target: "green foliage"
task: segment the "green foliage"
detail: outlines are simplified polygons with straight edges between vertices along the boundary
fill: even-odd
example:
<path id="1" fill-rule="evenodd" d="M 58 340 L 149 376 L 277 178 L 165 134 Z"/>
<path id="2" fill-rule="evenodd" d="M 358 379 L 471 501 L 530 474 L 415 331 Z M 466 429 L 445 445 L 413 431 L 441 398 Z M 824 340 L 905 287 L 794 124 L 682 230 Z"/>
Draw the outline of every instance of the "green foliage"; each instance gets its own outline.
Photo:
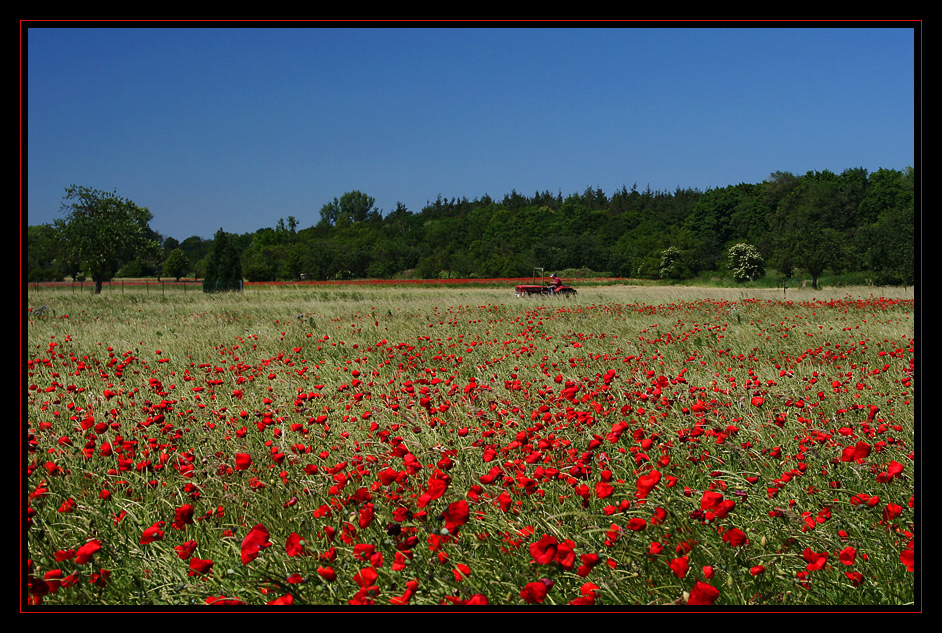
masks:
<path id="1" fill-rule="evenodd" d="M 346 193 L 323 206 L 320 212 L 323 224 L 337 226 L 343 226 L 378 218 L 379 214 L 374 208 L 375 198 L 356 190 Z"/>
<path id="2" fill-rule="evenodd" d="M 659 274 L 661 278 L 672 279 L 682 279 L 689 275 L 684 262 L 685 257 L 684 253 L 675 247 L 671 246 L 661 252 L 660 257 Z"/>
<path id="3" fill-rule="evenodd" d="M 236 290 L 242 290 L 242 268 L 240 256 L 231 241 L 231 237 L 220 228 L 215 235 L 213 245 L 207 258 L 205 276 L 203 283 L 203 289 L 205 293 Z"/>
<path id="4" fill-rule="evenodd" d="M 350 191 L 323 206 L 319 223 L 301 230 L 295 217 L 279 220 L 276 226 L 228 238 L 240 258 L 244 277 L 251 281 L 327 280 L 340 278 L 438 277 L 442 270 L 452 277 L 527 276 L 535 265 L 550 270 L 589 268 L 635 279 L 690 280 L 705 272 L 708 278 L 727 276 L 729 248 L 741 243 L 751 244 L 768 267 L 787 279 L 800 275 L 816 287 L 820 275 L 859 274 L 877 284 L 911 284 L 915 277 L 915 175 L 912 170 L 881 169 L 871 174 L 857 167 L 838 174 L 827 170 L 800 175 L 777 171 L 759 184 L 742 183 L 705 192 L 680 188 L 672 192 L 622 187 L 609 197 L 596 186 L 566 197 L 545 191 L 528 196 L 515 190 L 499 199 L 486 195 L 476 199 L 438 197 L 416 213 L 401 204 L 384 217 L 375 207 L 375 199 L 359 191 Z M 27 274 L 31 280 L 92 273 L 91 268 L 37 230 L 31 230 Z M 180 247 L 199 277 L 209 269 L 208 253 L 213 241 L 194 236 L 179 242 L 167 237 L 165 251 Z M 123 271 L 144 274 L 155 260 L 136 252 L 115 256 L 112 271 L 141 258 Z"/>
<path id="5" fill-rule="evenodd" d="M 61 280 L 65 272 L 61 266 L 62 246 L 59 235 L 53 226 L 45 224 L 34 226 L 29 226 L 27 232 L 27 280 L 32 282 Z"/>
<path id="6" fill-rule="evenodd" d="M 727 258 L 728 266 L 737 282 L 753 281 L 764 275 L 765 271 L 764 261 L 758 250 L 750 244 L 744 242 L 733 245 L 728 251 Z"/>
<path id="7" fill-rule="evenodd" d="M 154 277 L 159 274 L 159 264 L 155 262 L 154 258 L 150 257 L 145 258 L 141 257 L 137 257 L 128 262 L 117 271 L 114 276 L 120 278 L 135 278 Z"/>
<path id="8" fill-rule="evenodd" d="M 190 267 L 190 262 L 181 248 L 173 248 L 163 263 L 162 271 L 164 276 L 172 277 L 177 281 L 189 271 Z"/>
<path id="9" fill-rule="evenodd" d="M 61 208 L 66 218 L 55 221 L 55 227 L 64 246 L 64 256 L 72 273 L 85 272 L 96 282 L 96 294 L 101 292 L 103 282 L 112 278 L 123 262 L 142 256 L 154 256 L 160 247 L 149 225 L 152 215 L 149 211 L 116 194 L 73 185 L 67 189 Z"/>
<path id="10" fill-rule="evenodd" d="M 868 269 L 872 273 L 874 282 L 883 285 L 901 285 L 910 286 L 915 284 L 915 271 L 916 243 L 914 207 L 911 203 L 907 206 L 890 208 L 883 211 L 876 222 L 861 231 L 861 241 L 864 247 L 863 253 Z"/>
<path id="11" fill-rule="evenodd" d="M 191 236 L 181 241 L 179 247 L 189 261 L 198 263 L 206 258 L 212 245 L 212 240 L 205 240 L 198 236 Z"/>

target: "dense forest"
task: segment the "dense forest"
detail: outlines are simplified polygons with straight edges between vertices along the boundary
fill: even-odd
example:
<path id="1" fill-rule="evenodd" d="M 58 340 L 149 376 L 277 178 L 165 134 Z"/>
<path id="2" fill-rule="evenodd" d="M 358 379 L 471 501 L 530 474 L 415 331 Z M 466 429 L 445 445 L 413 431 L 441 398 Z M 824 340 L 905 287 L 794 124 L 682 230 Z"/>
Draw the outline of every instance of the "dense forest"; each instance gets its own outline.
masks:
<path id="1" fill-rule="evenodd" d="M 204 278 L 215 263 L 213 252 L 224 240 L 245 281 L 272 281 L 410 277 L 415 278 L 481 278 L 529 276 L 536 265 L 550 270 L 587 269 L 612 276 L 647 279 L 688 279 L 713 271 L 743 280 L 770 273 L 786 280 L 800 272 L 816 284 L 821 274 L 862 273 L 874 284 L 914 285 L 916 266 L 915 174 L 912 169 L 874 171 L 856 168 L 841 172 L 815 171 L 800 175 L 777 171 L 761 183 L 735 185 L 703 191 L 678 188 L 673 192 L 623 187 L 610 195 L 597 188 L 566 196 L 545 191 L 527 195 L 514 191 L 497 200 L 487 195 L 472 200 L 438 198 L 416 213 L 400 204 L 388 213 L 376 208 L 372 197 L 360 191 L 348 192 L 321 207 L 316 223 L 301 229 L 296 218 L 279 219 L 275 226 L 240 235 L 219 230 L 212 240 L 194 236 L 181 240 L 152 233 L 151 247 L 127 252 L 117 258 L 112 275 L 118 277 Z M 28 281 L 79 279 L 87 274 L 70 253 L 68 227 L 63 223 L 28 226 L 26 272 Z M 738 274 L 732 252 L 750 258 L 751 272 Z"/>

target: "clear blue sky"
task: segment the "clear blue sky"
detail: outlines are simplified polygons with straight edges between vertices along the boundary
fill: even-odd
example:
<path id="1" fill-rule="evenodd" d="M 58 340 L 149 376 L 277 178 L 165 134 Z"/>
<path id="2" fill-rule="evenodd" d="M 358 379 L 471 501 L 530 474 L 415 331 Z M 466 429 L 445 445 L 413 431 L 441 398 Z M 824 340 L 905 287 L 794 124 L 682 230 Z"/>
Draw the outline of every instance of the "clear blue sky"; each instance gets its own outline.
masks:
<path id="1" fill-rule="evenodd" d="M 565 196 L 598 187 L 610 194 L 623 185 L 665 191 L 761 182 L 772 172 L 916 167 L 916 59 L 918 43 L 913 28 L 487 28 L 30 28 L 27 37 L 25 108 L 26 179 L 24 225 L 50 222 L 57 218 L 65 187 L 74 184 L 112 191 L 150 209 L 155 231 L 181 240 L 194 234 L 209 238 L 220 228 L 233 233 L 251 232 L 293 215 L 302 229 L 317 223 L 323 204 L 355 188 L 372 196 L 385 213 L 402 203 L 416 213 L 436 198 L 500 198 L 514 190 L 527 195 L 546 190 Z"/>

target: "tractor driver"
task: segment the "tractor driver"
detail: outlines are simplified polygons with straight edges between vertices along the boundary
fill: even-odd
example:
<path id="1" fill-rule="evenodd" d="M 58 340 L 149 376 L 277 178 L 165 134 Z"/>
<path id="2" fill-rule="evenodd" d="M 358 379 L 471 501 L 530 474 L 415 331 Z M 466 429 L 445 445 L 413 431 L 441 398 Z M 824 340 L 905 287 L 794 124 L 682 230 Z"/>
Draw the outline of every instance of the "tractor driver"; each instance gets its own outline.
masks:
<path id="1" fill-rule="evenodd" d="M 563 285 L 562 280 L 556 275 L 557 274 L 553 272 L 551 276 L 553 280 L 551 287 L 551 289 L 554 294 L 559 292 Z"/>

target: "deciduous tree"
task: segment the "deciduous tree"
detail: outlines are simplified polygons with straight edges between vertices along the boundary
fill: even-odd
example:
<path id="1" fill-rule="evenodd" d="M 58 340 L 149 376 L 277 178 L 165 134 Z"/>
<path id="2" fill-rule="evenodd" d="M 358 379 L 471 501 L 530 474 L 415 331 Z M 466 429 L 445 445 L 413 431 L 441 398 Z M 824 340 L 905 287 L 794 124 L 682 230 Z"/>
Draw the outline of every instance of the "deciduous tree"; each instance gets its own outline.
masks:
<path id="1" fill-rule="evenodd" d="M 166 260 L 164 261 L 162 271 L 165 276 L 173 277 L 177 281 L 190 270 L 190 262 L 180 247 L 171 250 Z"/>
<path id="2" fill-rule="evenodd" d="M 95 283 L 95 294 L 101 293 L 103 282 L 111 279 L 122 263 L 139 256 L 153 255 L 159 248 L 159 243 L 149 225 L 152 215 L 146 208 L 140 207 L 128 199 L 118 196 L 116 192 L 109 193 L 85 187 L 72 185 L 66 190 L 61 209 L 66 218 L 56 220 L 55 226 L 60 235 L 68 253 L 67 258 L 75 263 L 79 269 L 89 275 Z"/>
<path id="3" fill-rule="evenodd" d="M 335 226 L 344 226 L 372 219 L 380 218 L 378 210 L 374 209 L 375 198 L 356 190 L 344 194 L 323 206 L 320 212 L 322 223 Z"/>

